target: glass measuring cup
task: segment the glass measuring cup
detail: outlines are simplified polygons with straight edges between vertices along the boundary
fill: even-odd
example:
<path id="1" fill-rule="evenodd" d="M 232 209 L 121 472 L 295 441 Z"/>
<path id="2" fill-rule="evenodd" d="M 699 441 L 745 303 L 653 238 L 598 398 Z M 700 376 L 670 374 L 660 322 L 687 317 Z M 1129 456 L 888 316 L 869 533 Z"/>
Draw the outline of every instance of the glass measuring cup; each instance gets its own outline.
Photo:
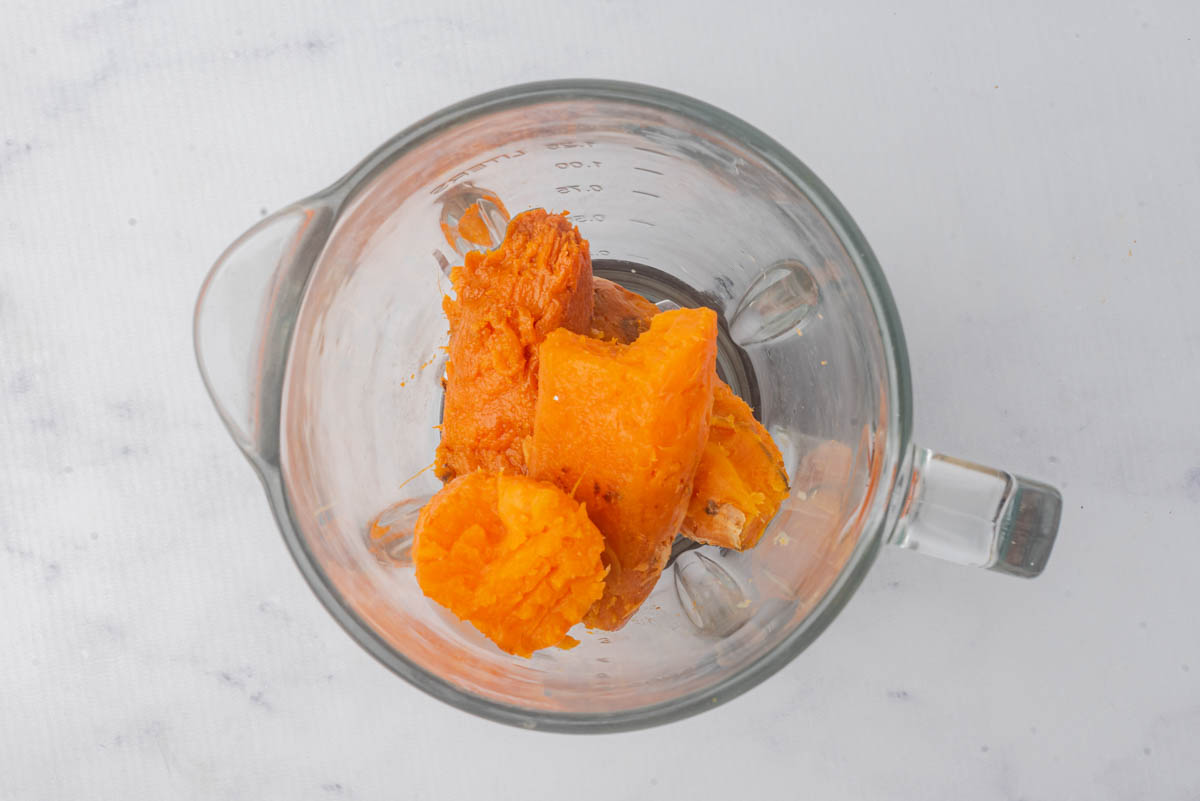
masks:
<path id="1" fill-rule="evenodd" d="M 195 338 L 200 370 L 224 422 L 261 477 L 288 548 L 318 597 L 355 640 L 395 673 L 450 704 L 505 723 L 563 731 L 609 731 L 653 725 L 708 709 L 763 680 L 806 647 L 843 607 L 884 542 L 1020 576 L 1036 576 L 1046 563 L 1058 524 L 1062 498 L 1044 484 L 943 456 L 912 444 L 910 376 L 899 320 L 880 268 L 851 218 L 818 179 L 780 145 L 745 123 L 697 100 L 643 86 L 599 80 L 529 84 L 486 94 L 445 109 L 396 136 L 332 186 L 263 220 L 230 246 L 213 267 L 196 306 Z M 472 203 L 493 242 L 510 210 L 566 208 L 591 243 L 595 269 L 662 304 L 709 305 L 722 316 L 721 375 L 753 406 L 782 449 L 792 481 L 791 494 L 757 548 L 741 554 L 708 547 L 679 553 L 638 615 L 618 633 L 573 631 L 583 642 L 572 650 L 547 649 L 526 660 L 508 655 L 419 593 L 406 555 L 416 511 L 440 485 L 427 469 L 437 443 L 446 328 L 439 301 L 449 289 L 447 270 L 472 246 L 459 224 Z"/>

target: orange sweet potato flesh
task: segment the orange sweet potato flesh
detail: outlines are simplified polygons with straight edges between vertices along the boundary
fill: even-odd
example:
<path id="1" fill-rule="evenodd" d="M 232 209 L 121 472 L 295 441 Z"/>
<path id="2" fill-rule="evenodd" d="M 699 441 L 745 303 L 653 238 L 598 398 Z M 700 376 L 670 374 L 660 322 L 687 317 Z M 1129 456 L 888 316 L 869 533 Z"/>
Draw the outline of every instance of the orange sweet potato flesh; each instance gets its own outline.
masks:
<path id="1" fill-rule="evenodd" d="M 540 384 L 528 465 L 532 476 L 551 480 L 586 504 L 588 515 L 604 535 L 607 573 L 604 594 L 583 619 L 587 625 L 608 630 L 619 629 L 635 612 L 653 588 L 666 563 L 673 538 L 679 530 L 692 492 L 692 484 L 708 434 L 714 384 L 717 323 L 715 313 L 707 309 L 683 309 L 654 316 L 648 330 L 629 346 L 580 336 L 564 330 L 552 332 L 541 346 Z"/>
<path id="2" fill-rule="evenodd" d="M 751 409 L 722 380 L 716 379 L 710 433 L 695 479 L 693 492 L 681 532 L 694 541 L 743 551 L 754 546 L 788 494 L 788 479 L 781 454 L 767 431 L 755 418 Z M 596 278 L 594 282 L 594 306 L 590 332 L 593 337 L 628 344 L 646 330 L 659 310 L 646 299 L 606 279 Z"/>
<path id="3" fill-rule="evenodd" d="M 521 476 L 475 472 L 459 477 L 442 488 L 423 509 L 417 521 L 413 553 L 417 581 L 425 594 L 474 626 L 504 651 L 522 656 L 555 644 L 572 645 L 566 634 L 603 593 L 605 570 L 600 557 L 604 547 L 602 534 L 589 519 L 583 505 L 552 484 Z"/>
<path id="4" fill-rule="evenodd" d="M 446 297 L 442 303 L 451 328 L 441 438 L 436 457 L 436 473 L 443 481 L 480 469 L 495 472 L 524 473 L 523 441 L 531 434 L 538 383 L 538 347 L 548 333 L 560 327 L 583 333 L 589 330 L 593 301 L 591 266 L 588 244 L 563 216 L 536 209 L 512 218 L 501 246 L 490 252 L 469 252 L 451 274 L 455 297 Z"/>
<path id="5" fill-rule="evenodd" d="M 719 380 L 714 391 L 714 400 L 709 435 L 694 483 L 693 491 L 681 533 L 694 541 L 740 550 L 751 548 L 756 544 L 790 491 L 781 454 L 767 431 L 754 417 L 748 405 L 733 393 L 727 384 Z"/>

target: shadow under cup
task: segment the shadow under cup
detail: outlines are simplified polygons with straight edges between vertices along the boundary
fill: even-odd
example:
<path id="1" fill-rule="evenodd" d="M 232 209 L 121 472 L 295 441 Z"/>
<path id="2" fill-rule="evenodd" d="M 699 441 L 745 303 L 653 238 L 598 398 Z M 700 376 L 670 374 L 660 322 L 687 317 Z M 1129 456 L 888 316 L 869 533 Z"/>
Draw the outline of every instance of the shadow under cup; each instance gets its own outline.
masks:
<path id="1" fill-rule="evenodd" d="M 300 231 L 326 208 L 330 225 L 307 278 L 291 338 L 282 389 L 276 510 L 299 564 L 339 621 L 383 663 L 436 696 L 494 720 L 556 730 L 608 730 L 639 727 L 688 715 L 734 696 L 778 669 L 813 639 L 847 599 L 879 546 L 908 438 L 910 400 L 900 332 L 886 287 L 863 240 L 833 197 L 794 157 L 751 127 L 707 105 L 656 90 L 617 84 L 551 84 L 498 92 L 449 109 L 403 133 L 335 187 L 279 214 L 276 223 Z M 619 632 L 573 630 L 581 644 L 571 650 L 547 649 L 526 660 L 506 654 L 420 593 L 403 547 L 420 505 L 441 487 L 429 468 L 438 440 L 447 326 L 440 305 L 466 244 L 453 227 L 466 204 L 484 198 L 485 211 L 566 210 L 588 240 L 598 270 L 657 300 L 709 305 L 722 316 L 722 373 L 755 408 L 784 454 L 792 493 L 757 547 L 743 554 L 705 546 L 670 566 L 635 618 Z M 372 518 L 390 506 L 393 526 L 388 542 L 371 540 Z M 493 232 L 504 220 L 485 220 Z"/>

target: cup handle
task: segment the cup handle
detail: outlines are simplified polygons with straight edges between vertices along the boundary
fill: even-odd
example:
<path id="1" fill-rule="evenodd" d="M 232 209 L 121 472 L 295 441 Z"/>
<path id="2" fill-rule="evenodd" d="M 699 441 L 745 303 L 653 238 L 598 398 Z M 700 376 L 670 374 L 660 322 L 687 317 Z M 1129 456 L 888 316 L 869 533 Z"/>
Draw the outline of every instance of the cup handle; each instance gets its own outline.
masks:
<path id="1" fill-rule="evenodd" d="M 194 345 L 201 376 L 220 416 L 236 442 L 257 467 L 279 463 L 279 414 L 287 351 L 304 289 L 315 260 L 326 240 L 333 216 L 331 209 L 322 202 L 309 200 L 294 204 L 259 222 L 230 245 L 213 266 L 201 289 L 194 314 Z"/>
<path id="2" fill-rule="evenodd" d="M 914 448 L 912 478 L 891 543 L 960 564 L 980 567 L 1029 579 L 1038 576 L 1046 566 L 1056 537 L 1061 516 L 1062 498 L 1058 490 L 1041 482 L 946 456 L 921 447 Z"/>

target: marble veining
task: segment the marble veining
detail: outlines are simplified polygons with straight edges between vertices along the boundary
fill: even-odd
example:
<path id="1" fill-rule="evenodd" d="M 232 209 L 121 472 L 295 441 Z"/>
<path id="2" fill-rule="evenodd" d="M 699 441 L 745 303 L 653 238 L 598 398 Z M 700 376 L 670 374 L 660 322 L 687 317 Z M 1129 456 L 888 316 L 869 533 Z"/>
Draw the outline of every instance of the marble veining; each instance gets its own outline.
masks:
<path id="1" fill-rule="evenodd" d="M 1110 8 L 1073 0 L 997 14 L 987 2 L 730 6 L 711 2 L 514 4 L 345 2 L 167 4 L 150 0 L 70 0 L 6 8 L 0 32 L 0 792 L 0 799 L 198 799 L 557 798 L 568 781 L 579 799 L 767 797 L 1113 801 L 1200 798 L 1200 585 L 1193 578 L 1200 555 L 1200 326 L 1192 308 L 1200 292 L 1200 161 L 1195 159 L 1200 9 L 1183 0 Z M 208 267 L 225 246 L 256 220 L 335 179 L 390 134 L 448 103 L 509 83 L 583 74 L 665 85 L 722 106 L 766 130 L 808 162 L 852 212 L 885 266 L 910 342 L 920 443 L 1050 481 L 1066 493 L 1062 535 L 1045 576 L 1027 583 L 887 550 L 843 614 L 812 648 L 757 690 L 700 716 L 656 730 L 587 739 L 507 730 L 448 708 L 395 678 L 354 644 L 320 607 L 289 558 L 251 471 L 222 428 L 197 376 L 191 342 L 191 308 Z"/>

